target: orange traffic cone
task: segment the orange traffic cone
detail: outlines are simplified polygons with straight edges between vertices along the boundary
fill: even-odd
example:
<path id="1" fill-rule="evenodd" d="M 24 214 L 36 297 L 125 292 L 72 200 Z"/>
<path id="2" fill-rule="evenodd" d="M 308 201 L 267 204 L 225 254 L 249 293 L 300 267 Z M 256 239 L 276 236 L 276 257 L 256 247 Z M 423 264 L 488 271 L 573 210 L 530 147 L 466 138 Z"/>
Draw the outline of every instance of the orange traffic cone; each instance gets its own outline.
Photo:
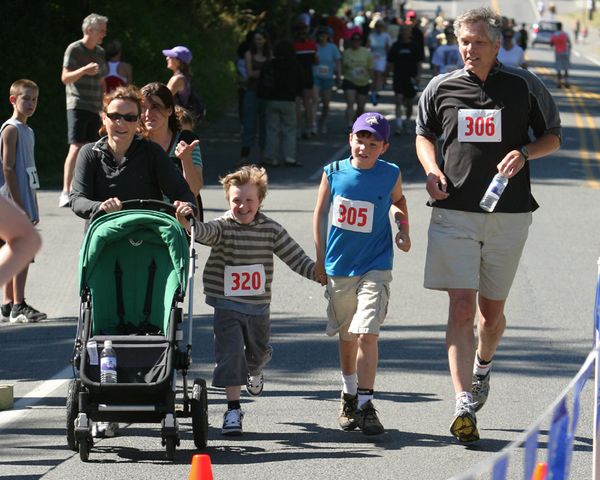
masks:
<path id="1" fill-rule="evenodd" d="M 547 475 L 547 464 L 545 463 L 538 463 L 536 466 L 533 474 L 531 480 L 545 480 Z"/>
<path id="2" fill-rule="evenodd" d="M 210 456 L 205 454 L 195 454 L 192 459 L 191 472 L 190 470 L 189 480 L 213 480 L 212 470 Z"/>

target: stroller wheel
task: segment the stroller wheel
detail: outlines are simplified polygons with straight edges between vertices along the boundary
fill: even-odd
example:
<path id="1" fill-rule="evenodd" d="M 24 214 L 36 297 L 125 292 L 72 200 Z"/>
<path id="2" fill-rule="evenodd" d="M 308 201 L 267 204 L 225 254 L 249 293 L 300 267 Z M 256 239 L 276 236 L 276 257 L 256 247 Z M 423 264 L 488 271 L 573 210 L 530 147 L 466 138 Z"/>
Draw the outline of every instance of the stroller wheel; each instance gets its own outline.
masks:
<path id="1" fill-rule="evenodd" d="M 166 453 L 166 459 L 170 461 L 173 461 L 175 457 L 176 445 L 176 438 L 174 437 L 169 437 L 165 439 Z"/>
<path id="2" fill-rule="evenodd" d="M 91 441 L 90 439 L 86 437 L 82 442 L 79 442 L 79 452 L 80 458 L 82 462 L 86 462 L 89 460 L 89 456 L 91 448 Z"/>
<path id="3" fill-rule="evenodd" d="M 195 379 L 192 393 L 191 404 L 192 426 L 194 442 L 197 449 L 201 450 L 207 446 L 208 432 L 208 405 L 206 383 L 204 379 Z"/>
<path id="4" fill-rule="evenodd" d="M 76 452 L 80 449 L 75 435 L 75 421 L 79 412 L 79 401 L 80 381 L 74 378 L 69 384 L 67 396 L 66 409 L 66 429 L 67 443 L 69 448 Z"/>

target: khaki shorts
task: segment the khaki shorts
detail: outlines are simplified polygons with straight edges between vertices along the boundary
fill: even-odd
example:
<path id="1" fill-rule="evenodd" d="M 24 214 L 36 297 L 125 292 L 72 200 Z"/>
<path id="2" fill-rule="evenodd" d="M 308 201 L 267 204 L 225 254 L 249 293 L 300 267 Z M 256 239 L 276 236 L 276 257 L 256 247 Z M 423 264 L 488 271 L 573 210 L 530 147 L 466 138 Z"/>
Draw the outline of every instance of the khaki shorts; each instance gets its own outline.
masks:
<path id="1" fill-rule="evenodd" d="M 346 277 L 342 276 L 329 276 L 325 296 L 329 301 L 327 310 L 328 320 L 326 332 L 330 337 L 339 333 L 341 340 L 354 340 L 358 334 L 371 334 L 378 335 L 387 313 L 389 298 L 389 285 L 392 279 L 391 270 L 380 271 L 374 270 L 368 272 L 361 276 Z"/>
<path id="2" fill-rule="evenodd" d="M 476 289 L 483 297 L 493 300 L 505 300 L 510 290 L 528 234 L 532 219 L 532 213 L 494 213 L 490 214 L 443 209 L 433 207 L 429 229 L 424 281 L 425 288 L 444 290 L 451 289 Z"/>

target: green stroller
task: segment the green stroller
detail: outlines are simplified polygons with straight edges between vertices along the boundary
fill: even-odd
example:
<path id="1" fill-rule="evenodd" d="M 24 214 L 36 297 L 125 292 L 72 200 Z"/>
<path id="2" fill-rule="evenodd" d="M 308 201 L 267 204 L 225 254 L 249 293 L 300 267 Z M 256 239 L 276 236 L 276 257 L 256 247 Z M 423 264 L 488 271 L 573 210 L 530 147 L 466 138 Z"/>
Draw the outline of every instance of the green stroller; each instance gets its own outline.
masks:
<path id="1" fill-rule="evenodd" d="M 95 217 L 83 241 L 79 264 L 81 304 L 72 360 L 75 378 L 70 382 L 67 397 L 67 440 L 69 448 L 79 452 L 82 461 L 87 461 L 93 446 L 92 422 L 160 423 L 162 444 L 166 449 L 166 458 L 172 461 L 180 442 L 178 417 L 191 416 L 194 443 L 199 450 L 207 447 L 208 417 L 206 383 L 203 379 L 195 379 L 192 386 L 188 385 L 187 372 L 191 364 L 193 285 L 195 266 L 194 244 L 174 217 L 175 208 L 167 203 L 150 200 L 123 201 L 123 210 Z M 111 340 L 117 357 L 117 383 L 101 383 L 99 360 L 106 340 Z M 186 298 L 187 288 L 187 344 L 182 348 L 184 319 L 182 304 Z M 181 373 L 183 409 L 176 410 L 178 388 L 177 372 Z M 196 231 L 192 219 L 192 240 Z"/>

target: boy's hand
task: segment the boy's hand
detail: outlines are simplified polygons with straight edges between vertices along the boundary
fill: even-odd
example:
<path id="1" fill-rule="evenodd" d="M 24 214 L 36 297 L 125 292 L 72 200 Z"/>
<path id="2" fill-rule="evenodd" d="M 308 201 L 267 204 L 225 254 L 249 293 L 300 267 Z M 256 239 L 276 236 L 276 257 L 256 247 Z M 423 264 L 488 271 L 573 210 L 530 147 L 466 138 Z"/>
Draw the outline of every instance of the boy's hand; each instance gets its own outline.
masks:
<path id="1" fill-rule="evenodd" d="M 180 201 L 175 201 L 174 205 L 176 208 L 176 218 L 185 229 L 189 231 L 190 227 L 189 221 L 187 217 L 194 214 L 192 207 L 186 202 Z"/>
<path id="2" fill-rule="evenodd" d="M 327 284 L 327 275 L 325 271 L 325 268 L 323 263 L 317 262 L 315 265 L 315 270 L 314 275 L 316 280 L 323 286 Z"/>
<path id="3" fill-rule="evenodd" d="M 411 246 L 411 242 L 409 234 L 402 231 L 398 231 L 395 238 L 395 242 L 398 248 L 403 251 L 406 252 L 410 251 Z"/>

